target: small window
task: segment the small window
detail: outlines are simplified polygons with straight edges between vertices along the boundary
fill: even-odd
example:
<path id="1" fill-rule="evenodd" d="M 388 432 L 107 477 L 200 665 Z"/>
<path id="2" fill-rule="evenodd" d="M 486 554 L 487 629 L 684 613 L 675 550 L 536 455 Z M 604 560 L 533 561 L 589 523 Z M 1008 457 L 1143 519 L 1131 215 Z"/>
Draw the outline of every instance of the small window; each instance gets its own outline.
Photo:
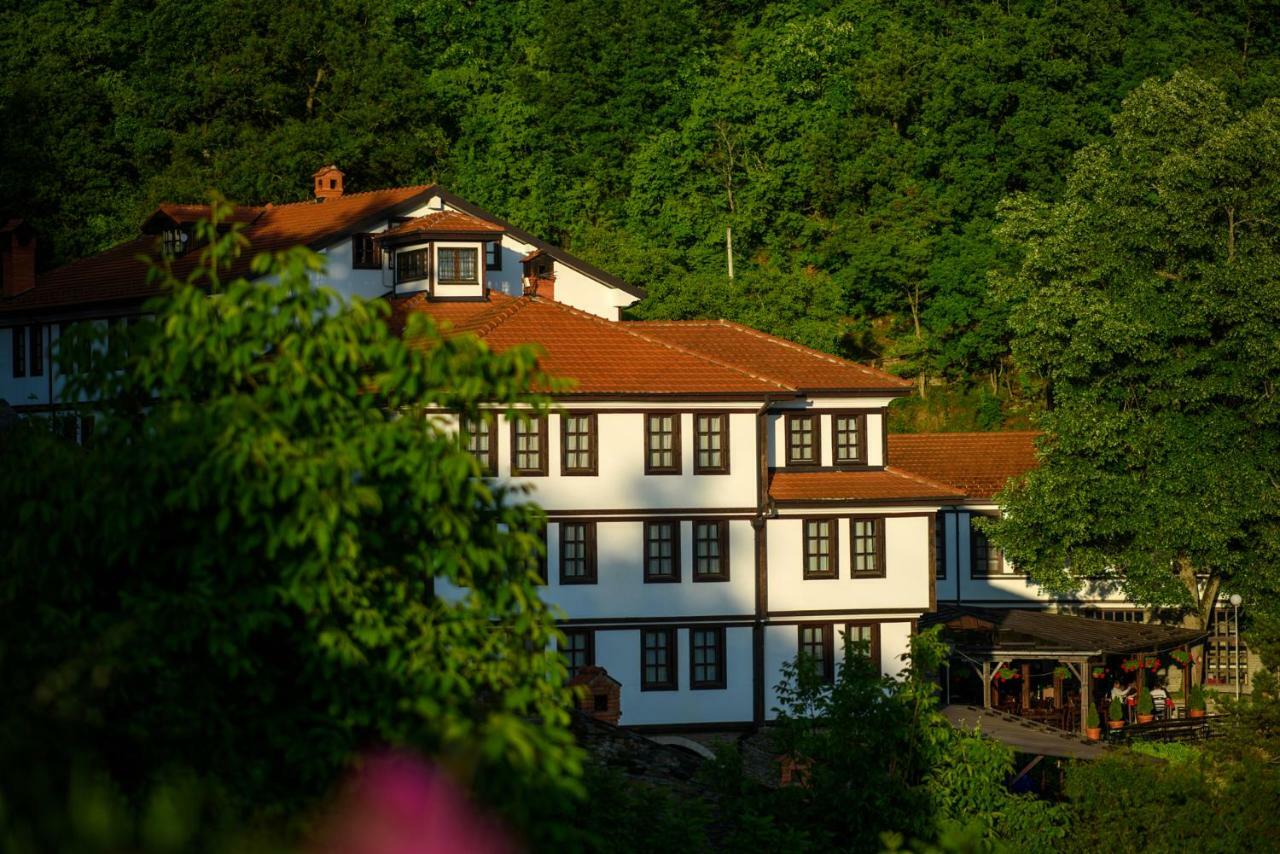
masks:
<path id="1" fill-rule="evenodd" d="M 690 632 L 690 688 L 694 690 L 721 689 L 726 688 L 725 631 L 724 627 L 691 627 Z"/>
<path id="2" fill-rule="evenodd" d="M 599 713 L 607 712 L 609 705 L 609 696 L 606 694 L 595 694 L 593 697 L 593 711 Z"/>
<path id="3" fill-rule="evenodd" d="M 10 331 L 12 338 L 12 377 L 21 378 L 26 376 L 26 362 L 27 356 L 26 329 L 22 327 L 12 327 Z"/>
<path id="4" fill-rule="evenodd" d="M 438 279 L 439 283 L 454 284 L 473 284 L 479 282 L 478 265 L 478 252 L 474 249 L 452 247 L 454 248 L 437 248 Z"/>
<path id="5" fill-rule="evenodd" d="M 511 457 L 512 476 L 545 476 L 547 472 L 547 419 L 544 415 L 531 418 L 514 418 L 511 423 Z"/>
<path id="6" fill-rule="evenodd" d="M 179 257 L 186 253 L 191 237 L 188 231 L 180 227 L 176 227 L 164 230 L 162 238 L 162 253 L 171 258 Z"/>
<path id="7" fill-rule="evenodd" d="M 802 522 L 804 530 L 804 579 L 828 579 L 837 577 L 836 557 L 837 553 L 836 526 L 837 519 L 809 519 Z"/>
<path id="8" fill-rule="evenodd" d="M 641 691 L 677 690 L 676 639 L 676 630 L 672 628 L 642 629 Z"/>
<path id="9" fill-rule="evenodd" d="M 935 579 L 944 579 L 946 575 L 945 528 L 946 524 L 944 516 L 938 515 L 935 520 L 934 543 Z"/>
<path id="10" fill-rule="evenodd" d="M 822 681 L 830 682 L 834 679 L 833 624 L 801 624 L 799 628 L 799 655 L 811 659 Z"/>
<path id="11" fill-rule="evenodd" d="M 561 444 L 562 454 L 561 467 L 563 475 L 595 475 L 597 471 L 597 416 L 593 413 L 570 413 L 561 415 Z"/>
<path id="12" fill-rule="evenodd" d="M 594 635 L 593 630 L 563 630 L 564 638 L 559 648 L 561 655 L 565 658 L 570 679 L 574 676 L 584 667 L 595 664 Z"/>
<path id="13" fill-rule="evenodd" d="M 381 248 L 374 234 L 370 233 L 356 233 L 352 239 L 352 265 L 354 269 L 380 269 L 382 265 L 382 257 Z"/>
<path id="14" fill-rule="evenodd" d="M 883 576 L 885 571 L 884 538 L 884 520 L 879 518 L 862 518 L 854 517 L 851 522 L 852 527 L 851 548 L 852 572 L 853 576 Z"/>
<path id="15" fill-rule="evenodd" d="M 595 584 L 597 579 L 596 562 L 595 522 L 560 522 L 560 584 Z"/>
<path id="16" fill-rule="evenodd" d="M 728 441 L 728 415 L 723 413 L 698 413 L 694 415 L 695 439 L 695 447 L 694 470 L 695 474 L 729 474 Z"/>
<path id="17" fill-rule="evenodd" d="M 468 421 L 464 428 L 467 449 L 480 464 L 481 473 L 487 476 L 497 476 L 497 447 L 494 415 L 483 415 L 479 419 Z"/>
<path id="18" fill-rule="evenodd" d="M 676 520 L 644 522 L 645 553 L 644 558 L 645 567 L 644 582 L 679 582 L 681 578 L 680 565 L 680 547 L 679 538 L 680 522 Z"/>
<path id="19" fill-rule="evenodd" d="M 645 416 L 646 430 L 646 459 L 645 470 L 646 474 L 681 474 L 680 413 L 652 413 Z"/>
<path id="20" fill-rule="evenodd" d="M 27 332 L 29 357 L 27 366 L 30 376 L 43 376 L 44 358 L 44 327 L 37 324 L 29 327 Z"/>
<path id="21" fill-rule="evenodd" d="M 396 266 L 396 282 L 400 283 L 427 279 L 429 275 L 429 268 L 430 250 L 424 247 L 423 249 L 399 251 L 395 254 Z"/>
<path id="22" fill-rule="evenodd" d="M 729 581 L 728 524 L 727 520 L 694 520 L 693 525 L 693 581 Z"/>
<path id="23" fill-rule="evenodd" d="M 1002 552 L 991 544 L 985 532 L 975 526 L 974 522 L 982 517 L 976 516 L 970 516 L 970 536 L 971 576 L 976 577 L 994 576 L 1013 573 L 1009 572 L 1004 562 Z"/>
<path id="24" fill-rule="evenodd" d="M 817 466 L 820 462 L 819 456 L 820 428 L 819 416 L 815 414 L 787 414 L 786 419 L 787 436 L 786 465 L 791 466 Z"/>
<path id="25" fill-rule="evenodd" d="M 833 416 L 833 460 L 836 465 L 854 465 L 863 464 L 866 458 L 865 451 L 866 442 L 865 429 L 865 416 L 861 414 L 838 413 Z"/>
<path id="26" fill-rule="evenodd" d="M 845 626 L 845 642 L 859 650 L 878 665 L 880 660 L 879 655 L 879 623 L 850 623 Z"/>
<path id="27" fill-rule="evenodd" d="M 498 240 L 485 244 L 485 266 L 486 270 L 494 271 L 502 269 L 502 257 L 501 244 Z"/>

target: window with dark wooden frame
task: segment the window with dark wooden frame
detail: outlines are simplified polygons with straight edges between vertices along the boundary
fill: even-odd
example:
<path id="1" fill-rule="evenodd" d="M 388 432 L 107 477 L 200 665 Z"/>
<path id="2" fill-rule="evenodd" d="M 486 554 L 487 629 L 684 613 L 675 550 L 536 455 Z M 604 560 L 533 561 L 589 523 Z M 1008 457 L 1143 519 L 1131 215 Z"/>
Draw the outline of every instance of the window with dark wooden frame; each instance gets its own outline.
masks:
<path id="1" fill-rule="evenodd" d="M 494 271 L 502 269 L 502 254 L 500 241 L 493 241 L 485 244 L 485 266 L 486 270 Z"/>
<path id="2" fill-rule="evenodd" d="M 680 413 L 650 413 L 645 416 L 645 474 L 681 474 Z"/>
<path id="3" fill-rule="evenodd" d="M 799 654 L 812 660 L 819 676 L 828 683 L 834 679 L 834 661 L 833 624 L 802 624 L 798 627 L 799 637 Z"/>
<path id="4" fill-rule="evenodd" d="M 26 328 L 18 326 L 10 328 L 12 347 L 12 360 L 11 365 L 13 378 L 21 378 L 26 376 L 26 361 L 27 357 Z"/>
<path id="5" fill-rule="evenodd" d="M 357 233 L 352 235 L 352 269 L 381 269 L 382 263 L 382 254 L 380 245 L 374 233 Z"/>
<path id="6" fill-rule="evenodd" d="M 879 665 L 880 627 L 878 623 L 850 623 L 845 625 L 844 638 L 845 642 L 852 646 L 861 646 L 865 648 L 865 653 L 871 661 Z"/>
<path id="7" fill-rule="evenodd" d="M 986 577 L 1013 574 L 1004 562 L 1002 552 L 991 544 L 985 532 L 976 527 L 974 522 L 984 517 L 973 515 L 970 519 L 970 543 L 971 577 Z"/>
<path id="8" fill-rule="evenodd" d="M 513 476 L 546 476 L 548 471 L 547 426 L 547 417 L 543 415 L 530 418 L 514 417 L 511 422 L 511 472 Z"/>
<path id="9" fill-rule="evenodd" d="M 567 412 L 561 415 L 561 474 L 570 476 L 593 475 L 597 474 L 598 448 L 597 415 L 593 413 L 581 413 Z"/>
<path id="10" fill-rule="evenodd" d="M 854 577 L 883 577 L 885 573 L 884 519 L 877 517 L 854 517 L 851 521 L 851 572 Z"/>
<path id="11" fill-rule="evenodd" d="M 495 416 L 487 414 L 477 419 L 468 421 L 464 426 L 467 450 L 479 461 L 482 474 L 489 476 L 497 476 L 498 453 L 496 431 Z"/>
<path id="12" fill-rule="evenodd" d="M 571 679 L 584 667 L 595 664 L 594 632 L 591 630 L 567 629 L 563 631 L 564 639 L 559 648 L 561 654 L 565 659 L 568 669 L 568 675 Z"/>
<path id="13" fill-rule="evenodd" d="M 597 580 L 596 549 L 596 527 L 594 522 L 561 522 L 559 526 L 560 566 L 560 581 L 561 585 L 578 584 L 595 584 Z"/>
<path id="14" fill-rule="evenodd" d="M 693 530 L 693 581 L 729 581 L 728 520 L 694 520 L 692 524 Z"/>
<path id="15" fill-rule="evenodd" d="M 786 447 L 786 465 L 791 466 L 818 466 L 820 462 L 820 415 L 811 414 L 788 414 L 785 421 L 787 438 Z"/>
<path id="16" fill-rule="evenodd" d="M 397 252 L 395 256 L 396 266 L 396 282 L 400 283 L 427 279 L 430 274 L 430 248 L 424 248 L 415 250 L 402 250 Z"/>
<path id="17" fill-rule="evenodd" d="M 644 522 L 644 581 L 648 583 L 677 582 L 681 581 L 680 550 L 680 522 L 676 520 L 659 520 Z"/>
<path id="18" fill-rule="evenodd" d="M 697 690 L 724 689 L 727 685 L 726 674 L 726 633 L 724 627 L 717 626 L 707 627 L 694 626 L 690 628 L 690 689 Z"/>
<path id="19" fill-rule="evenodd" d="M 934 550 L 935 566 L 935 579 L 942 579 L 946 578 L 946 554 L 945 547 L 946 543 L 945 530 L 946 524 L 945 517 L 941 514 L 936 517 L 934 534 L 935 540 Z"/>
<path id="20" fill-rule="evenodd" d="M 804 546 L 803 565 L 804 569 L 803 576 L 807 579 L 829 579 L 838 577 L 837 558 L 837 519 L 833 518 L 803 520 L 803 540 Z"/>
<path id="21" fill-rule="evenodd" d="M 729 474 L 729 416 L 725 413 L 694 413 L 694 474 Z"/>
<path id="22" fill-rule="evenodd" d="M 865 415 L 856 413 L 835 413 L 832 417 L 833 459 L 834 465 L 860 465 L 866 462 L 866 448 Z"/>
<path id="23" fill-rule="evenodd" d="M 641 691 L 677 690 L 678 671 L 677 662 L 677 637 L 675 628 L 656 628 L 641 630 Z"/>
<path id="24" fill-rule="evenodd" d="M 437 281 L 446 284 L 473 284 L 479 282 L 478 259 L 478 250 L 469 248 L 453 247 L 438 247 L 437 252 Z"/>
<path id="25" fill-rule="evenodd" d="M 28 338 L 28 350 L 29 356 L 27 368 L 31 377 L 43 376 L 44 360 L 44 327 L 38 324 L 28 326 L 27 334 Z"/>

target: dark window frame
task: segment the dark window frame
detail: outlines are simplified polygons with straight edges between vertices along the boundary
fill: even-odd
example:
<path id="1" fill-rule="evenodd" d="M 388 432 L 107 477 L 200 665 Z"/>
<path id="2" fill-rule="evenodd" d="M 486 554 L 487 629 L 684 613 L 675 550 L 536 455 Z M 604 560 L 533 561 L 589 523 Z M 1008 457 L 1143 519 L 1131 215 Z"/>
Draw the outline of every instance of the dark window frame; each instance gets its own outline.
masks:
<path id="1" fill-rule="evenodd" d="M 678 671 L 678 636 L 677 629 L 673 627 L 652 627 L 640 629 L 640 661 L 641 691 L 678 691 L 679 676 Z M 648 641 L 650 637 L 666 636 L 666 660 L 667 678 L 660 680 L 650 680 L 646 660 L 649 649 Z"/>
<path id="2" fill-rule="evenodd" d="M 797 655 L 806 654 L 818 660 L 822 680 L 827 683 L 834 682 L 834 623 L 799 623 L 797 627 L 797 638 L 798 644 Z M 807 650 L 806 630 L 820 630 L 821 657 L 815 656 Z"/>
<path id="3" fill-rule="evenodd" d="M 682 445 L 681 441 L 682 413 L 675 411 L 644 413 L 644 471 L 646 475 L 682 475 Z M 655 419 L 663 419 L 672 418 L 672 446 L 670 450 L 673 463 L 667 466 L 653 464 L 653 452 L 651 448 L 652 427 Z"/>
<path id="4" fill-rule="evenodd" d="M 680 583 L 682 579 L 681 523 L 679 519 L 666 518 L 647 520 L 643 523 L 642 532 L 644 543 L 643 577 L 644 583 Z M 651 561 L 658 557 L 651 551 L 654 544 L 650 534 L 651 530 L 659 526 L 669 526 L 671 530 L 671 551 L 672 571 L 670 575 L 655 574 L 651 572 Z"/>
<path id="5" fill-rule="evenodd" d="M 538 477 L 547 476 L 549 453 L 548 445 L 547 416 L 543 414 L 530 418 L 513 417 L 510 421 L 510 470 L 512 476 L 529 477 Z M 539 438 L 538 465 L 534 467 L 520 467 L 519 438 L 527 425 L 534 425 Z"/>
<path id="6" fill-rule="evenodd" d="M 693 460 L 693 474 L 722 475 L 730 475 L 730 418 L 728 413 L 720 412 L 693 412 L 694 449 Z M 701 439 L 704 434 L 699 427 L 701 419 L 712 419 L 719 422 L 720 428 L 720 447 L 719 451 L 721 460 L 720 465 L 702 465 L 700 459 L 702 451 L 701 446 Z"/>
<path id="7" fill-rule="evenodd" d="M 581 652 L 586 660 L 581 664 L 575 666 L 567 653 L 577 653 L 579 650 L 572 650 L 565 646 L 557 645 L 557 650 L 565 659 L 569 678 L 573 678 L 582 667 L 593 666 L 595 662 L 595 631 L 591 629 L 561 629 L 562 633 L 565 637 L 566 642 L 571 638 L 582 638 L 584 642 Z"/>
<path id="8" fill-rule="evenodd" d="M 27 367 L 28 375 L 32 377 L 44 376 L 44 324 L 32 324 L 27 327 L 28 358 Z"/>
<path id="9" fill-rule="evenodd" d="M 502 246 L 501 241 L 490 241 L 485 244 L 485 271 L 502 271 Z M 490 254 L 492 250 L 493 260 L 490 260 Z"/>
<path id="10" fill-rule="evenodd" d="M 352 268 L 365 270 L 382 268 L 382 250 L 376 234 L 371 232 L 357 232 L 352 235 Z"/>
<path id="11" fill-rule="evenodd" d="M 822 459 L 822 414 L 817 412 L 788 412 L 784 418 L 785 430 L 785 461 L 787 467 L 817 467 L 821 465 Z M 796 424 L 802 421 L 812 421 L 812 459 L 797 458 L 793 454 L 793 446 L 792 437 Z"/>
<path id="12" fill-rule="evenodd" d="M 689 629 L 689 690 L 722 690 L 727 688 L 727 645 L 726 630 L 724 626 L 691 625 Z M 696 660 L 697 650 L 709 648 L 707 645 L 698 646 L 699 633 L 707 633 L 716 640 L 710 648 L 714 648 L 716 654 L 715 671 L 711 679 L 698 679 L 699 665 Z"/>
<path id="13" fill-rule="evenodd" d="M 596 523 L 589 520 L 563 520 L 558 523 L 558 533 L 559 551 L 558 555 L 559 575 L 559 582 L 561 586 L 597 584 L 598 577 Z M 566 536 L 569 528 L 581 526 L 584 530 L 583 543 L 583 575 L 565 576 L 565 556 Z"/>
<path id="14" fill-rule="evenodd" d="M 560 425 L 561 452 L 560 456 L 561 476 L 595 476 L 598 472 L 599 447 L 598 416 L 596 412 L 566 411 L 559 415 Z M 585 467 L 570 467 L 568 460 L 569 452 L 568 445 L 570 419 L 583 418 L 587 419 L 587 430 L 586 434 L 588 446 L 587 452 L 589 460 Z"/>
<path id="15" fill-rule="evenodd" d="M 436 245 L 435 250 L 436 255 L 435 262 L 437 274 L 436 283 L 446 285 L 477 285 L 481 283 L 483 278 L 483 270 L 480 250 L 474 247 L 452 246 L 442 246 Z M 462 253 L 470 253 L 473 259 L 475 274 L 473 278 L 458 278 L 446 279 L 443 274 L 445 268 L 441 256 L 445 253 L 456 253 L 459 259 L 456 265 L 460 271 L 463 266 L 460 261 Z"/>
<path id="16" fill-rule="evenodd" d="M 691 575 L 693 582 L 725 582 L 730 581 L 729 520 L 723 519 L 693 519 L 691 532 L 692 544 L 692 558 Z M 698 551 L 700 540 L 698 535 L 699 526 L 714 525 L 717 529 L 716 539 L 718 543 L 720 568 L 719 572 L 700 572 L 699 567 L 699 556 Z"/>
<path id="17" fill-rule="evenodd" d="M 881 515 L 855 515 L 850 518 L 850 570 L 852 578 L 885 578 L 887 569 L 886 552 L 886 530 L 885 517 Z M 859 543 L 866 538 L 858 536 L 857 524 L 861 522 L 870 522 L 873 526 L 875 568 L 871 570 L 861 570 L 857 569 Z"/>
<path id="18" fill-rule="evenodd" d="M 845 410 L 830 411 L 831 420 L 831 449 L 833 466 L 842 466 L 863 467 L 868 465 L 867 413 L 863 411 Z M 857 433 L 856 440 L 854 445 L 857 456 L 853 459 L 847 459 L 841 458 L 839 451 L 841 445 L 840 440 L 843 431 L 839 427 L 840 419 L 853 419 Z"/>
<path id="19" fill-rule="evenodd" d="M 27 374 L 26 366 L 28 345 L 26 339 L 27 331 L 25 326 L 15 326 L 10 328 L 11 336 L 11 369 L 13 378 L 25 378 Z"/>
<path id="20" fill-rule="evenodd" d="M 996 518 L 988 514 L 973 513 L 969 514 L 969 559 L 970 575 L 971 579 L 1012 578 L 1025 577 L 1025 573 L 1009 572 L 1004 558 L 1003 551 L 992 545 L 985 532 L 980 531 L 973 525 L 974 519 L 989 518 Z M 979 570 L 979 558 L 980 542 L 989 553 L 994 551 L 997 570 L 993 572 L 988 569 L 991 565 L 990 554 L 983 560 L 984 568 Z"/>
<path id="21" fill-rule="evenodd" d="M 474 456 L 480 464 L 482 474 L 491 477 L 496 477 L 498 473 L 498 450 L 496 414 L 492 413 L 485 413 L 477 420 L 468 420 L 463 426 L 466 450 Z M 478 425 L 485 425 L 488 441 L 488 450 L 483 458 L 472 446 L 472 440 L 477 434 L 474 428 Z"/>
<path id="22" fill-rule="evenodd" d="M 846 643 L 852 640 L 849 636 L 854 628 L 870 628 L 868 658 L 880 669 L 881 624 L 877 621 L 854 621 L 845 623 L 844 630 Z"/>
<path id="23" fill-rule="evenodd" d="M 807 517 L 801 520 L 803 549 L 802 558 L 803 578 L 807 580 L 824 580 L 839 578 L 839 517 Z M 829 525 L 829 533 L 825 538 L 829 548 L 828 556 L 830 569 L 823 571 L 811 571 L 809 563 L 811 553 L 810 542 L 816 538 L 810 536 L 810 524 L 823 523 Z"/>
<path id="24" fill-rule="evenodd" d="M 944 580 L 947 576 L 946 545 L 946 518 L 944 514 L 937 514 L 934 533 L 935 568 L 934 566 L 935 580 Z"/>
<path id="25" fill-rule="evenodd" d="M 432 250 L 431 245 L 417 249 L 407 250 L 398 250 L 395 254 L 395 280 L 396 284 L 427 280 L 431 279 L 431 272 Z M 404 260 L 412 258 L 422 258 L 422 264 L 407 265 Z M 405 276 L 405 267 L 412 267 L 411 275 Z"/>

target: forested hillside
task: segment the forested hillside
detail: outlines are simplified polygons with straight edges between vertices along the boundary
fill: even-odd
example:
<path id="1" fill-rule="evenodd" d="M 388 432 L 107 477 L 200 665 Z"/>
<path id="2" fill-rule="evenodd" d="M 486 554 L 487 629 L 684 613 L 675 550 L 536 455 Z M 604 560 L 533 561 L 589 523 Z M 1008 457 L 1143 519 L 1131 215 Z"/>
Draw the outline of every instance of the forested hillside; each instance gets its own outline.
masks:
<path id="1" fill-rule="evenodd" d="M 705 0 L 473 0 L 326 0 L 304 3 L 275 0 L 124 0 L 97 4 L 32 0 L 0 14 L 0 211 L 29 219 L 40 231 L 45 266 L 96 250 L 134 232 L 143 215 L 160 200 L 203 200 L 212 187 L 243 203 L 302 198 L 313 168 L 333 160 L 347 170 L 350 189 L 433 180 L 649 290 L 636 314 L 648 317 L 727 316 L 832 352 L 880 361 L 918 381 L 924 398 L 899 416 L 903 427 L 991 427 L 1020 420 L 1037 395 L 1009 366 L 1004 307 L 988 288 L 988 274 L 1013 260 L 992 234 L 1001 199 L 1020 192 L 1055 198 L 1074 151 L 1106 134 L 1122 98 L 1144 80 L 1188 67 L 1221 86 L 1239 109 L 1280 94 L 1280 3 L 1159 0 L 940 2 L 936 0 Z M 727 276 L 726 230 L 731 228 L 734 279 Z"/>

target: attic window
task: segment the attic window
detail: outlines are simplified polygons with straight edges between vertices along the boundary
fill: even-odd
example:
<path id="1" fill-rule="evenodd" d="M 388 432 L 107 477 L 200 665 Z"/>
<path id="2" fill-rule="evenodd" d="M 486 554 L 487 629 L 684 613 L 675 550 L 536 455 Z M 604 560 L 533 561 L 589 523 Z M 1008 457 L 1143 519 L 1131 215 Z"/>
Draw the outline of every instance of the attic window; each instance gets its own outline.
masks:
<path id="1" fill-rule="evenodd" d="M 183 227 L 166 228 L 163 233 L 163 252 L 170 257 L 179 257 L 185 253 L 190 241 L 190 235 Z"/>
<path id="2" fill-rule="evenodd" d="M 478 253 L 476 249 L 456 248 L 440 248 L 437 253 L 438 279 L 441 283 L 474 284 L 479 281 L 478 272 Z"/>
<path id="3" fill-rule="evenodd" d="M 375 239 L 375 235 L 368 233 L 356 233 L 352 239 L 352 265 L 354 269 L 380 269 L 382 265 L 381 249 Z"/>

